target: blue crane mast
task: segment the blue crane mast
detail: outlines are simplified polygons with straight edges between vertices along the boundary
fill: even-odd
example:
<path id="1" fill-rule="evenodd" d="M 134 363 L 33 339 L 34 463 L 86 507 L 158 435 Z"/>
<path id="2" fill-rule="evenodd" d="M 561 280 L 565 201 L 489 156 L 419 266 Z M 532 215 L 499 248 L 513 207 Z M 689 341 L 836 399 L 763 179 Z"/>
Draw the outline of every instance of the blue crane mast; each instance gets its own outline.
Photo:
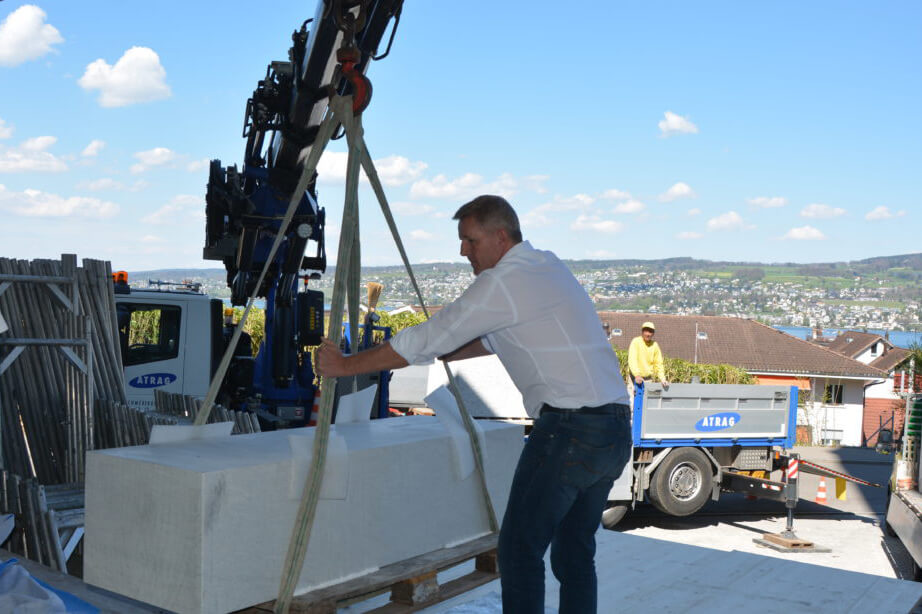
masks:
<path id="1" fill-rule="evenodd" d="M 331 95 L 353 95 L 353 110 L 361 112 L 371 99 L 371 84 L 365 76 L 370 60 L 383 59 L 389 52 L 399 21 L 403 0 L 321 0 L 314 16 L 293 32 L 288 61 L 271 61 L 246 106 L 243 135 L 246 145 L 242 169 L 211 160 L 206 196 L 206 235 L 203 258 L 224 262 L 233 306 L 245 305 L 253 291 L 266 302 L 265 338 L 256 359 L 236 359 L 230 370 L 235 399 L 259 398 L 256 409 L 263 421 L 294 424 L 306 422 L 315 395 L 314 378 L 308 347 L 318 344 L 323 331 L 323 293 L 307 288 L 308 279 L 316 279 L 327 269 L 324 239 L 325 209 L 318 204 L 314 177 L 301 197 L 292 221 L 285 229 L 280 226 L 301 174 L 303 164 L 313 147 Z M 277 234 L 285 237 L 259 288 L 255 288 Z M 377 51 L 393 20 L 384 53 Z"/>

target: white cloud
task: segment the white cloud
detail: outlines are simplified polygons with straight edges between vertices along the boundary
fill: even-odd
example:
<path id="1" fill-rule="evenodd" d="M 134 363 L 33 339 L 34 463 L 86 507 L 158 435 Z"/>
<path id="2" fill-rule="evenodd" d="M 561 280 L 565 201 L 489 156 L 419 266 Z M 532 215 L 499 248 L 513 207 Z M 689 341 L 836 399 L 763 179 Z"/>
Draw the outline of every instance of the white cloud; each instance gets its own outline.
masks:
<path id="1" fill-rule="evenodd" d="M 0 26 L 0 66 L 16 66 L 25 62 L 36 59 L 54 50 L 52 46 L 60 43 L 64 40 L 57 29 L 49 24 L 45 24 L 46 12 L 34 5 L 24 5 L 9 14 Z"/>
<path id="2" fill-rule="evenodd" d="M 762 197 L 747 198 L 747 202 L 752 206 L 762 208 L 777 208 L 787 205 L 787 199 L 783 197 Z"/>
<path id="3" fill-rule="evenodd" d="M 697 208 L 692 208 L 687 211 L 687 215 L 692 216 L 696 216 L 701 214 L 702 213 L 701 209 Z"/>
<path id="4" fill-rule="evenodd" d="M 145 235 L 140 238 L 140 242 L 148 244 L 155 244 L 164 242 L 166 240 L 161 237 L 154 235 Z"/>
<path id="5" fill-rule="evenodd" d="M 84 74 L 77 83 L 86 90 L 99 90 L 98 103 L 104 107 L 119 107 L 168 98 L 171 94 L 170 88 L 165 82 L 166 72 L 161 65 L 159 55 L 148 47 L 132 47 L 126 51 L 114 66 L 99 58 L 87 66 Z"/>
<path id="6" fill-rule="evenodd" d="M 22 142 L 20 146 L 23 150 L 31 152 L 41 152 L 46 150 L 57 142 L 57 138 L 52 136 L 41 136 L 28 139 Z"/>
<path id="7" fill-rule="evenodd" d="M 120 209 L 117 204 L 95 198 L 85 197 L 65 197 L 32 189 L 27 189 L 21 192 L 13 192 L 0 185 L 0 209 L 22 216 L 33 217 L 76 217 L 107 218 L 116 215 Z"/>
<path id="8" fill-rule="evenodd" d="M 677 134 L 694 134 L 698 133 L 698 129 L 696 125 L 690 121 L 687 117 L 680 116 L 670 111 L 666 111 L 663 119 L 658 124 L 662 136 L 666 137 Z"/>
<path id="9" fill-rule="evenodd" d="M 148 224 L 167 224 L 172 225 L 188 223 L 192 219 L 204 218 L 205 204 L 203 196 L 187 195 L 178 195 L 154 212 L 142 218 L 141 221 Z"/>
<path id="10" fill-rule="evenodd" d="M 821 231 L 811 226 L 807 225 L 805 226 L 792 228 L 782 237 L 783 239 L 798 240 L 822 240 L 827 238 Z"/>
<path id="11" fill-rule="evenodd" d="M 373 161 L 380 179 L 383 184 L 389 186 L 399 186 L 410 182 L 418 178 L 428 166 L 425 162 L 417 161 L 412 161 L 405 157 L 397 155 L 392 155 Z"/>
<path id="12" fill-rule="evenodd" d="M 701 233 L 690 231 L 684 231 L 676 234 L 675 237 L 681 240 L 691 240 L 700 239 L 704 237 Z"/>
<path id="13" fill-rule="evenodd" d="M 88 144 L 81 153 L 81 156 L 86 157 L 95 157 L 105 146 L 105 142 L 101 140 L 95 139 Z"/>
<path id="14" fill-rule="evenodd" d="M 202 159 L 189 162 L 186 166 L 186 170 L 190 172 L 197 172 L 204 169 L 209 167 L 210 161 L 207 157 Z"/>
<path id="15" fill-rule="evenodd" d="M 736 211 L 730 211 L 710 219 L 707 223 L 707 230 L 712 231 L 737 230 L 751 229 L 755 226 L 747 225 L 742 218 Z"/>
<path id="16" fill-rule="evenodd" d="M 81 182 L 78 187 L 82 189 L 87 189 L 92 191 L 109 190 L 114 190 L 123 189 L 123 184 L 111 178 L 101 178 L 94 180 Z"/>
<path id="17" fill-rule="evenodd" d="M 422 179 L 413 183 L 410 189 L 411 196 L 415 198 L 454 198 L 470 192 L 483 184 L 483 177 L 474 173 L 466 173 L 456 179 L 450 180 L 443 174 L 436 175 L 433 179 Z"/>
<path id="18" fill-rule="evenodd" d="M 553 221 L 540 207 L 529 211 L 519 216 L 521 226 L 525 228 L 535 228 L 548 226 L 552 224 Z"/>
<path id="19" fill-rule="evenodd" d="M 41 136 L 25 140 L 17 147 L 8 147 L 0 146 L 0 172 L 59 172 L 66 171 L 68 167 L 62 160 L 46 150 L 57 142 L 56 136 Z"/>
<path id="20" fill-rule="evenodd" d="M 887 206 L 879 206 L 865 214 L 865 219 L 871 221 L 875 221 L 889 219 L 896 217 L 900 217 L 906 214 L 906 210 L 900 210 L 896 212 L 891 212 Z"/>
<path id="21" fill-rule="evenodd" d="M 553 200 L 539 205 L 535 210 L 546 211 L 554 211 L 558 212 L 567 211 L 584 211 L 596 201 L 593 197 L 584 193 L 580 193 L 569 196 L 564 196 L 556 195 Z"/>
<path id="22" fill-rule="evenodd" d="M 548 214 L 559 212 L 587 211 L 596 200 L 593 196 L 583 193 L 580 193 L 568 196 L 555 195 L 553 199 L 538 206 L 522 215 L 518 216 L 523 227 L 533 228 L 552 225 L 556 221 Z"/>
<path id="23" fill-rule="evenodd" d="M 549 179 L 549 175 L 531 175 L 523 178 L 521 182 L 523 189 L 541 194 L 545 194 L 548 191 L 544 184 Z"/>
<path id="24" fill-rule="evenodd" d="M 423 161 L 412 161 L 403 156 L 392 155 L 383 158 L 375 159 L 374 164 L 382 184 L 391 187 L 404 185 L 418 178 L 429 165 Z M 317 170 L 319 180 L 324 183 L 340 183 L 345 180 L 348 160 L 348 154 L 345 152 L 325 151 L 318 163 Z M 367 179 L 362 168 L 359 173 L 361 182 L 367 183 Z"/>
<path id="25" fill-rule="evenodd" d="M 594 215 L 589 215 L 581 214 L 570 224 L 570 229 L 580 231 L 585 230 L 598 232 L 611 233 L 617 233 L 625 227 L 622 223 L 614 220 L 606 220 Z"/>
<path id="26" fill-rule="evenodd" d="M 609 189 L 602 193 L 601 198 L 611 200 L 625 200 L 631 198 L 631 194 L 628 192 L 612 188 L 613 189 Z"/>
<path id="27" fill-rule="evenodd" d="M 140 161 L 130 167 L 130 171 L 135 174 L 141 173 L 153 167 L 163 166 L 175 161 L 177 154 L 168 148 L 158 147 L 149 150 L 137 152 L 132 156 Z"/>
<path id="28" fill-rule="evenodd" d="M 4 139 L 12 137 L 13 132 L 13 126 L 8 124 L 0 117 L 0 139 Z"/>
<path id="29" fill-rule="evenodd" d="M 80 189 L 95 191 L 109 190 L 126 191 L 130 191 L 134 192 L 139 191 L 149 186 L 147 182 L 141 180 L 135 181 L 132 185 L 127 185 L 112 178 L 105 177 L 88 181 L 82 181 L 76 185 Z"/>
<path id="30" fill-rule="evenodd" d="M 459 199 L 470 198 L 482 194 L 495 194 L 509 198 L 516 193 L 520 187 L 520 181 L 508 173 L 504 173 L 488 183 L 482 176 L 474 173 L 466 173 L 454 179 L 450 179 L 442 174 L 437 175 L 431 179 L 420 179 L 412 183 L 409 194 L 413 198 L 428 198 Z M 534 175 L 527 183 L 534 183 Z"/>
<path id="31" fill-rule="evenodd" d="M 687 184 L 683 182 L 678 182 L 673 185 L 665 192 L 658 197 L 661 202 L 669 202 L 683 198 L 694 198 L 697 196 L 693 189 Z"/>
<path id="32" fill-rule="evenodd" d="M 430 241 L 436 239 L 435 235 L 427 231 L 420 229 L 416 229 L 410 232 L 410 237 L 412 240 L 423 241 Z"/>
<path id="33" fill-rule="evenodd" d="M 806 218 L 827 219 L 837 217 L 846 214 L 846 210 L 841 208 L 834 207 L 824 204 L 813 203 L 806 206 L 800 213 L 801 216 Z"/>
<path id="34" fill-rule="evenodd" d="M 404 201 L 389 203 L 392 211 L 399 214 L 408 216 L 415 215 L 423 215 L 431 213 L 436 209 L 432 206 L 427 204 L 404 202 Z"/>
<path id="35" fill-rule="evenodd" d="M 645 209 L 646 205 L 642 202 L 633 199 L 619 204 L 612 210 L 616 213 L 620 213 L 624 214 L 631 213 L 637 213 Z"/>

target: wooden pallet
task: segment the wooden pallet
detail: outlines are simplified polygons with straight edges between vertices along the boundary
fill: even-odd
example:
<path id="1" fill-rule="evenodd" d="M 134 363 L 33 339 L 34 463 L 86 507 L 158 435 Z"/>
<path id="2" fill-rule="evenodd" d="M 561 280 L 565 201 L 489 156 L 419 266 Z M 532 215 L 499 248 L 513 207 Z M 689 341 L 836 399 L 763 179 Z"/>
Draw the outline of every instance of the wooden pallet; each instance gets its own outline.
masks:
<path id="1" fill-rule="evenodd" d="M 445 548 L 386 566 L 364 576 L 295 596 L 289 610 L 291 614 L 335 614 L 338 608 L 363 601 L 388 591 L 392 594 L 390 603 L 371 611 L 377 614 L 400 614 L 414 612 L 468 591 L 499 577 L 496 554 L 497 537 L 494 533 L 450 548 Z M 475 559 L 475 568 L 472 572 L 440 585 L 436 574 L 471 559 Z M 272 611 L 276 602 L 272 601 L 240 611 L 240 614 L 259 614 Z"/>

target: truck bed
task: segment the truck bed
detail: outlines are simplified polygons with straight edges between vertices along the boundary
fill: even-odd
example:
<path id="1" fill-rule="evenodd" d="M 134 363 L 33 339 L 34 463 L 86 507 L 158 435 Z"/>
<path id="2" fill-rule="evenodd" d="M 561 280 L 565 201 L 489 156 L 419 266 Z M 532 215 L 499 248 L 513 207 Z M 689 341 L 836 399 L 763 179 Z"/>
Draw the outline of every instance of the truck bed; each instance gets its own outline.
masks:
<path id="1" fill-rule="evenodd" d="M 905 491 L 898 491 L 891 494 L 886 520 L 892 529 L 897 535 L 915 561 L 917 566 L 922 567 L 922 494 L 917 490 L 907 490 Z"/>

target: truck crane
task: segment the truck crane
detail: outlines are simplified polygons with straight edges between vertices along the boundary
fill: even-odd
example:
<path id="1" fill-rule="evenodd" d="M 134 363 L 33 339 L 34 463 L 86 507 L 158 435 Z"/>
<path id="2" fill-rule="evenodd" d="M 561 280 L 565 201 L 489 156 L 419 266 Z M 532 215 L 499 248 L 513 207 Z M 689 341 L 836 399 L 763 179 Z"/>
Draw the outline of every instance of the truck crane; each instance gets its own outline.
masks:
<path id="1" fill-rule="evenodd" d="M 314 375 L 307 347 L 318 344 L 323 331 L 323 293 L 307 287 L 309 280 L 318 278 L 326 270 L 325 211 L 318 203 L 314 177 L 300 198 L 294 218 L 284 229 L 281 223 L 301 174 L 301 167 L 315 145 L 317 133 L 332 94 L 353 95 L 353 111 L 363 111 L 370 101 L 372 87 L 365 74 L 371 61 L 388 56 L 400 18 L 403 0 L 321 0 L 314 15 L 293 32 L 288 61 L 272 61 L 246 105 L 243 133 L 246 143 L 241 169 L 211 160 L 207 187 L 204 259 L 224 262 L 232 305 L 245 305 L 252 292 L 266 303 L 265 340 L 255 359 L 245 355 L 235 356 L 224 384 L 225 396 L 241 402 L 269 423 L 300 425 L 306 421 L 315 397 Z M 130 398 L 146 398 L 135 405 L 151 405 L 152 388 L 203 396 L 222 354 L 222 304 L 187 289 L 171 292 L 123 290 L 117 296 Z M 127 344 L 132 312 L 160 310 L 158 335 L 150 343 Z M 285 237 L 260 284 L 259 278 L 278 234 Z M 390 33 L 383 53 L 377 52 L 389 29 Z"/>

